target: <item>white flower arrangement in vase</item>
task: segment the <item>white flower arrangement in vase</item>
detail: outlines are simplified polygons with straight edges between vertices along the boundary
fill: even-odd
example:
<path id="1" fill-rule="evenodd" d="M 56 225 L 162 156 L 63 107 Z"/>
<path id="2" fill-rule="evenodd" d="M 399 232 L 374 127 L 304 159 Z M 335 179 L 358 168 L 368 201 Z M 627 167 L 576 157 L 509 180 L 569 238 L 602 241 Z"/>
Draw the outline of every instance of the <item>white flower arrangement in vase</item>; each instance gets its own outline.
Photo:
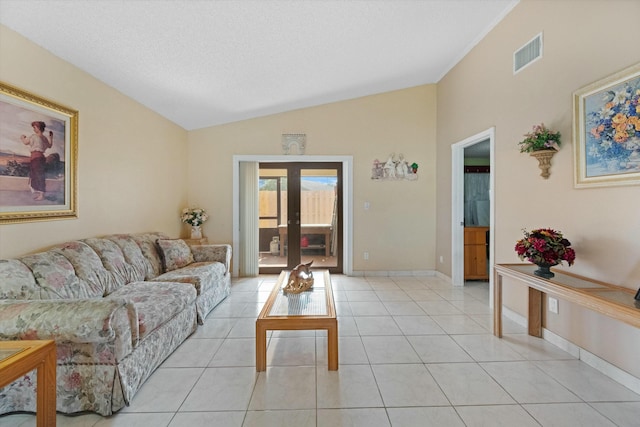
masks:
<path id="1" fill-rule="evenodd" d="M 181 222 L 191 225 L 191 239 L 198 239 L 202 238 L 201 225 L 208 219 L 208 215 L 204 209 L 200 208 L 186 208 L 182 210 L 181 218 Z"/>

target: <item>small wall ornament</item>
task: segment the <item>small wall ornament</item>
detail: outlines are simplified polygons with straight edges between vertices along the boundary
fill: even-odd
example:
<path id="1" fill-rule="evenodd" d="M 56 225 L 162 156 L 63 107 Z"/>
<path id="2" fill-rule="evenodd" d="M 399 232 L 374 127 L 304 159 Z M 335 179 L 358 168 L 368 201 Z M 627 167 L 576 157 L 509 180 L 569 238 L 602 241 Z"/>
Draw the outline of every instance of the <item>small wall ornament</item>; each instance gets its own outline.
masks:
<path id="1" fill-rule="evenodd" d="M 282 134 L 282 144 L 283 154 L 288 155 L 293 154 L 291 149 L 297 149 L 297 154 L 304 155 L 306 150 L 306 134 Z"/>
<path id="2" fill-rule="evenodd" d="M 395 158 L 395 153 L 391 153 L 386 162 L 382 163 L 377 158 L 373 162 L 371 179 L 374 180 L 388 181 L 403 180 L 416 180 L 418 177 L 417 173 L 418 169 L 418 164 L 414 162 L 410 165 L 401 152 L 398 156 L 398 159 Z"/>
<path id="3" fill-rule="evenodd" d="M 537 158 L 541 172 L 541 176 L 547 180 L 550 175 L 551 160 L 555 153 L 559 151 L 561 142 L 559 132 L 550 130 L 543 123 L 533 126 L 532 132 L 525 134 L 525 139 L 519 143 L 520 147 L 520 152 L 527 152 L 533 157 Z"/>

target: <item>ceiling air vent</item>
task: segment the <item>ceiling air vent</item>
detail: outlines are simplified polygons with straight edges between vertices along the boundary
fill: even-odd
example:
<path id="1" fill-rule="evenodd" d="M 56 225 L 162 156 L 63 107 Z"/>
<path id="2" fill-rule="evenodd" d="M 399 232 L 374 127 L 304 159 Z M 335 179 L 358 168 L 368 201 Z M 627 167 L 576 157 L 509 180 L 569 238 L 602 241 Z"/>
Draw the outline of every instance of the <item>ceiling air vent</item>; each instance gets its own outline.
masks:
<path id="1" fill-rule="evenodd" d="M 515 74 L 542 57 L 542 49 L 543 45 L 542 40 L 542 33 L 540 33 L 514 53 L 514 74 Z"/>

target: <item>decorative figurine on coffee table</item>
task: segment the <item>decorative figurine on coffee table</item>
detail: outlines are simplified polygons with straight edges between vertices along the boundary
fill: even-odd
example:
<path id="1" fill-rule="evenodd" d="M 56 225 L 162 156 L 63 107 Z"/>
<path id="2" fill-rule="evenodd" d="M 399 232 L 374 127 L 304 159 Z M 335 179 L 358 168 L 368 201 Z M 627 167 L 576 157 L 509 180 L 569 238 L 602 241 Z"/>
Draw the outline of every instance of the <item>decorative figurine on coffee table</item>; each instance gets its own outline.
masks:
<path id="1" fill-rule="evenodd" d="M 287 285 L 283 289 L 283 293 L 299 293 L 311 289 L 314 282 L 313 273 L 310 268 L 313 262 L 313 261 L 306 264 L 299 264 L 290 273 Z"/>

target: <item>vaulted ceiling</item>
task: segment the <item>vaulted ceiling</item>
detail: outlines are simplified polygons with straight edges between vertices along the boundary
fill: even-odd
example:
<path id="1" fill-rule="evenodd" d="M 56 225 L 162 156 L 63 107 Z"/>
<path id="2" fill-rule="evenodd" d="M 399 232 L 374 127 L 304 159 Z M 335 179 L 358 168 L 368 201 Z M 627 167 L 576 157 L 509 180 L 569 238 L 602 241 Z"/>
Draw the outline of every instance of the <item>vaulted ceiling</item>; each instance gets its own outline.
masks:
<path id="1" fill-rule="evenodd" d="M 436 83 L 517 4 L 516 0 L 219 0 L 0 0 L 0 22 L 30 40 L 186 129 L 191 130 L 270 114 L 430 83 Z"/>

